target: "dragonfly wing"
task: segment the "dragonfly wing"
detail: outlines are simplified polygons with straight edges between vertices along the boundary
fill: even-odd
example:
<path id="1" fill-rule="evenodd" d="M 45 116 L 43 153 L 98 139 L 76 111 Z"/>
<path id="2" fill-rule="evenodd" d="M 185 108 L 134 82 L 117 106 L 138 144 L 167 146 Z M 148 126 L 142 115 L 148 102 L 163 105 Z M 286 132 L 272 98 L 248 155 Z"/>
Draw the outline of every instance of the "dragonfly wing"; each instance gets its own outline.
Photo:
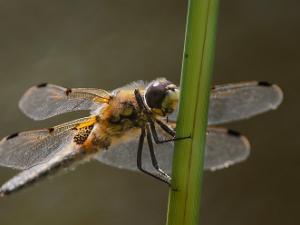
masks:
<path id="1" fill-rule="evenodd" d="M 233 131 L 222 128 L 214 128 L 210 127 L 207 132 L 205 156 L 205 170 L 212 170 L 221 169 L 240 162 L 246 159 L 250 152 L 250 146 L 248 140 L 243 136 Z M 137 156 L 138 138 L 130 141 L 102 152 L 97 155 L 97 159 L 103 163 L 117 168 L 138 171 L 137 164 Z M 174 143 L 169 142 L 164 144 L 154 145 L 154 149 L 156 154 L 159 165 L 163 170 L 169 174 L 171 173 L 172 165 Z M 145 140 L 143 152 L 142 164 L 144 168 L 153 173 L 157 173 L 156 172 L 152 165 L 148 146 Z M 162 134 L 161 130 L 159 133 Z"/>
<path id="2" fill-rule="evenodd" d="M 208 120 L 210 125 L 213 124 L 218 124 L 249 118 L 256 115 L 270 110 L 275 109 L 279 106 L 283 99 L 283 94 L 281 90 L 277 85 L 273 85 L 266 82 L 245 82 L 241 83 L 216 86 L 212 89 Z"/>
<path id="3" fill-rule="evenodd" d="M 35 120 L 42 120 L 61 114 L 74 111 L 85 110 L 90 110 L 95 108 L 103 103 L 108 101 L 110 97 L 109 93 L 105 91 L 100 89 L 86 88 L 76 88 L 70 89 L 58 86 L 51 84 L 42 84 L 40 85 L 31 87 L 22 97 L 19 103 L 19 106 L 22 112 L 29 117 Z"/>
<path id="4" fill-rule="evenodd" d="M 13 193 L 33 184 L 51 175 L 56 175 L 59 171 L 64 170 L 71 168 L 73 169 L 78 163 L 75 162 L 84 162 L 85 156 L 90 152 L 86 152 L 81 145 L 77 145 L 77 144 L 73 142 L 66 145 L 60 149 L 60 151 L 55 154 L 47 161 L 40 163 L 29 168 L 23 171 L 16 175 L 5 183 L 0 187 L 0 197 Z"/>
<path id="5" fill-rule="evenodd" d="M 206 145 L 205 156 L 205 169 L 214 171 L 214 170 L 226 168 L 227 167 L 246 160 L 250 153 L 250 144 L 246 137 L 232 130 L 229 130 L 225 128 L 209 127 L 207 131 Z"/>
<path id="6" fill-rule="evenodd" d="M 244 82 L 233 84 L 218 85 L 214 87 L 211 92 L 209 111 L 208 118 L 208 125 L 213 125 L 245 119 L 249 118 L 262 113 L 270 110 L 275 109 L 279 106 L 283 99 L 283 93 L 280 88 L 276 85 L 265 82 L 260 82 L 255 81 L 251 82 Z M 177 109 L 169 118 L 175 122 L 177 115 Z"/>
<path id="7" fill-rule="evenodd" d="M 70 144 L 77 133 L 76 127 L 88 121 L 94 120 L 93 116 L 80 119 L 72 121 L 52 128 L 29 131 L 22 132 L 14 134 L 4 138 L 0 142 L 0 165 L 2 166 L 9 167 L 22 170 L 27 169 L 35 165 L 50 159 L 58 152 L 66 148 L 64 147 Z"/>
<path id="8" fill-rule="evenodd" d="M 96 157 L 96 159 L 105 164 L 111 166 L 116 167 L 120 169 L 125 169 L 135 171 L 140 171 L 137 167 L 137 158 L 138 138 L 125 143 L 121 144 L 108 149 L 99 153 Z M 159 165 L 165 172 L 170 173 L 171 171 L 171 163 L 173 152 L 174 144 L 170 142 L 166 143 L 160 145 L 154 144 L 154 149 Z M 142 158 L 142 163 L 143 167 L 148 171 L 153 172 L 157 172 L 153 168 L 151 161 L 149 150 L 146 140 L 144 142 Z"/>

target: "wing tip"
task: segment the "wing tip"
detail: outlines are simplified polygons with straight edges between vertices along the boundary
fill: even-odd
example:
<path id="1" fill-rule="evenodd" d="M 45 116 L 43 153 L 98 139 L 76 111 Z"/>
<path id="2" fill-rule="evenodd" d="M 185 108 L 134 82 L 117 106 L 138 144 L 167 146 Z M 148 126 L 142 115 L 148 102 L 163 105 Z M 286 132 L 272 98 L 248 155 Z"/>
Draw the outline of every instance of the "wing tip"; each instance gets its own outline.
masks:
<path id="1" fill-rule="evenodd" d="M 278 85 L 274 84 L 272 85 L 273 89 L 277 92 L 278 98 L 277 96 L 277 101 L 273 103 L 272 108 L 273 109 L 277 109 L 278 107 L 282 102 L 284 98 L 284 94 L 282 90 Z"/>
<path id="2" fill-rule="evenodd" d="M 234 138 L 237 138 L 241 140 L 241 141 L 245 147 L 245 154 L 243 155 L 237 160 L 231 161 L 233 160 L 228 160 L 222 164 L 207 168 L 207 170 L 214 172 L 215 171 L 230 167 L 236 164 L 240 163 L 244 161 L 248 158 L 250 154 L 251 146 L 249 141 L 245 136 L 238 132 L 234 130 L 225 128 L 219 128 L 214 127 L 214 129 L 218 129 L 218 130 L 226 133 Z"/>
<path id="3" fill-rule="evenodd" d="M 275 95 L 274 94 L 274 98 L 272 102 L 270 102 L 270 109 L 274 110 L 278 108 L 278 106 L 282 103 L 284 96 L 282 89 L 277 85 L 269 82 L 267 81 L 259 81 L 258 80 L 257 85 L 263 87 L 267 87 L 271 88 L 271 89 Z"/>
<path id="4" fill-rule="evenodd" d="M 242 134 L 239 132 L 235 130 L 230 129 L 222 127 L 214 126 L 210 126 L 208 129 L 208 133 L 210 129 L 211 130 L 212 130 L 219 133 L 226 133 L 230 136 L 234 138 L 240 139 L 242 143 L 246 146 L 247 153 L 247 157 L 250 153 L 251 145 L 247 137 Z"/>
<path id="5" fill-rule="evenodd" d="M 241 135 L 240 137 L 242 141 L 246 147 L 245 150 L 246 148 L 246 154 L 245 154 L 243 159 L 240 161 L 242 161 L 246 160 L 249 156 L 250 154 L 251 146 L 250 142 L 247 138 L 246 136 Z"/>
<path id="6" fill-rule="evenodd" d="M 0 191 L 0 198 L 6 197 L 7 195 L 7 193 L 5 192 L 6 191 L 1 188 Z"/>
<path id="7" fill-rule="evenodd" d="M 28 117 L 34 120 L 41 120 L 44 118 L 39 118 L 31 115 L 32 108 L 29 107 L 28 102 L 30 103 L 31 102 L 30 99 L 32 95 L 33 94 L 37 95 L 38 91 L 41 91 L 37 89 L 39 89 L 47 87 L 51 84 L 45 82 L 37 85 L 35 85 L 29 88 L 21 97 L 18 103 L 19 108 L 21 111 L 23 113 Z"/>
<path id="8" fill-rule="evenodd" d="M 231 129 L 227 129 L 227 131 L 226 131 L 228 135 L 241 139 L 241 140 L 246 147 L 247 151 L 247 155 L 246 155 L 245 159 L 249 156 L 251 147 L 250 143 L 246 136 L 243 135 L 239 132 Z"/>
<path id="9" fill-rule="evenodd" d="M 1 186 L 0 187 L 0 198 L 2 198 L 7 197 L 10 193 L 5 186 L 6 183 Z"/>
<path id="10" fill-rule="evenodd" d="M 31 119 L 36 121 L 40 121 L 45 119 L 47 119 L 41 116 L 36 115 L 34 116 L 32 115 L 31 110 L 27 105 L 26 100 L 27 102 L 26 94 L 24 94 L 19 101 L 18 105 L 21 112 L 26 116 Z"/>

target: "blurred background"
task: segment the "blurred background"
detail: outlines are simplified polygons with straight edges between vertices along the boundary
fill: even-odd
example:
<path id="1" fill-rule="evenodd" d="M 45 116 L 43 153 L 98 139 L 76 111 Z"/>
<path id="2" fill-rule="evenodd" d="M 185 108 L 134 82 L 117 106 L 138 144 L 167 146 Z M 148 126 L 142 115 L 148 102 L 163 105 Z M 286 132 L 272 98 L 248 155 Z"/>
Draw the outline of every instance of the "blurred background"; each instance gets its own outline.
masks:
<path id="1" fill-rule="evenodd" d="M 17 104 L 22 93 L 32 85 L 47 82 L 69 87 L 96 87 L 111 90 L 134 80 L 149 80 L 163 76 L 177 83 L 179 82 L 187 2 L 182 0 L 149 1 L 133 0 L 122 1 L 96 0 L 84 1 L 55 0 L 51 1 L 35 0 L 1 0 L 0 5 L 0 104 L 1 108 L 0 127 L 0 136 L 2 137 L 17 131 L 50 126 L 79 117 L 82 113 L 70 114 L 41 122 L 34 122 L 22 115 Z M 258 225 L 262 224 L 285 225 L 300 223 L 299 207 L 300 195 L 300 155 L 298 130 L 300 110 L 299 103 L 299 94 L 300 70 L 299 65 L 300 51 L 299 40 L 300 2 L 295 0 L 257 0 L 249 1 L 227 0 L 221 2 L 217 39 L 214 79 L 215 84 L 248 80 L 266 80 L 280 85 L 285 92 L 285 100 L 279 109 L 246 121 L 225 125 L 243 133 L 251 140 L 252 152 L 250 158 L 245 162 L 221 171 L 205 173 L 201 224 L 212 225 Z M 59 225 L 101 224 L 105 225 L 164 224 L 166 217 L 168 187 L 148 176 L 119 170 L 105 166 L 95 161 L 81 166 L 74 172 L 48 180 L 24 191 L 0 200 L 0 225 L 30 224 Z M 5 168 L 0 168 L 0 182 L 3 183 L 18 172 Z"/>

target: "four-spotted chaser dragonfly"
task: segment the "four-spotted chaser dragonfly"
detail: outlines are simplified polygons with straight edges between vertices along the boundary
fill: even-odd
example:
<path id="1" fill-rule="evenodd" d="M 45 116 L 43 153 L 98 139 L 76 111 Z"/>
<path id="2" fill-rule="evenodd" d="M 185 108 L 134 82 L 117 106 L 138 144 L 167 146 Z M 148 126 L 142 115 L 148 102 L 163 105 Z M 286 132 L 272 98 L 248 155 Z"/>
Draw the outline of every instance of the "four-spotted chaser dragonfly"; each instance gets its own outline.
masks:
<path id="1" fill-rule="evenodd" d="M 71 168 L 78 164 L 92 159 L 96 159 L 103 163 L 114 167 L 136 171 L 141 171 L 170 184 L 170 176 L 174 141 L 181 138 L 175 136 L 177 107 L 179 96 L 179 88 L 162 77 L 149 83 L 138 81 L 121 88 L 108 92 L 104 90 L 92 88 L 75 88 L 71 89 L 45 83 L 31 88 L 24 94 L 19 103 L 20 108 L 24 114 L 35 120 L 43 120 L 64 113 L 80 110 L 89 110 L 91 115 L 86 117 L 46 129 L 35 130 L 16 133 L 6 137 L 0 142 L 0 165 L 17 169 L 24 170 L 3 185 L 0 189 L 0 196 L 7 195 L 21 189 L 63 169 Z M 211 93 L 208 120 L 208 125 L 214 125 L 248 118 L 275 108 L 281 103 L 283 96 L 282 92 L 277 85 L 257 81 L 214 86 Z M 205 159 L 205 169 L 214 170 L 224 168 L 244 160 L 249 156 L 250 146 L 246 138 L 237 132 L 223 128 L 208 126 L 207 133 Z"/>

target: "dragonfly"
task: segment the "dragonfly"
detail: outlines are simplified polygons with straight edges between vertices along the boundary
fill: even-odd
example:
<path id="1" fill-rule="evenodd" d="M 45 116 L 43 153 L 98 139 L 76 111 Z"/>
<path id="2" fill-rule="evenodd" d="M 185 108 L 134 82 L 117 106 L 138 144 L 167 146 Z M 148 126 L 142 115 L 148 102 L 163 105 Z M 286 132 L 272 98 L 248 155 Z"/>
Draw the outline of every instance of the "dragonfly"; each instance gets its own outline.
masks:
<path id="1" fill-rule="evenodd" d="M 89 116 L 48 128 L 15 133 L 3 138 L 0 142 L 0 166 L 8 167 L 22 171 L 0 186 L 0 196 L 5 196 L 18 191 L 60 171 L 67 170 L 90 160 L 95 159 L 109 166 L 127 170 L 143 172 L 166 183 L 171 183 L 172 160 L 174 141 L 191 137 L 176 137 L 176 121 L 180 92 L 180 88 L 165 78 L 159 78 L 150 82 L 138 81 L 112 91 L 107 91 L 95 88 L 68 88 L 46 83 L 31 87 L 21 98 L 19 102 L 19 107 L 24 114 L 35 121 L 43 120 L 66 113 L 77 111 L 90 111 Z M 245 119 L 278 107 L 283 100 L 283 93 L 277 85 L 266 82 L 251 81 L 214 86 L 211 91 L 205 152 L 204 169 L 209 170 L 221 169 L 245 160 L 250 155 L 250 144 L 246 137 L 236 131 L 216 126 L 225 123 Z"/>

